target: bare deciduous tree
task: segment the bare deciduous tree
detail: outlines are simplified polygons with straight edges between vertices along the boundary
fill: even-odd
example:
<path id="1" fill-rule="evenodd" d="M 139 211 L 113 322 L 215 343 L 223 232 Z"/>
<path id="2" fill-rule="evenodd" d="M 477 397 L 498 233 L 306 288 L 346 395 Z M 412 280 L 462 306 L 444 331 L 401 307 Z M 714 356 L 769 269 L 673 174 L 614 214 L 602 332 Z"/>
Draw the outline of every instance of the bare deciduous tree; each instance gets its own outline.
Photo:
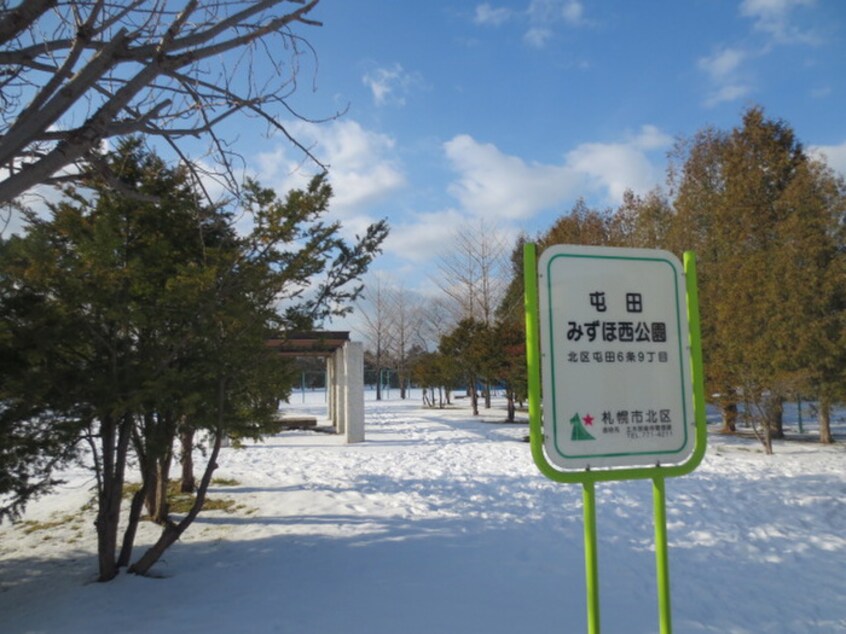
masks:
<path id="1" fill-rule="evenodd" d="M 368 350 L 375 366 L 376 374 L 376 400 L 382 400 L 382 371 L 388 364 L 390 351 L 393 345 L 394 323 L 390 300 L 391 292 L 383 275 L 375 274 L 365 286 L 362 296 L 362 301 L 358 302 L 357 306 L 362 319 L 362 334 L 367 341 Z"/>
<path id="2" fill-rule="evenodd" d="M 478 226 L 467 225 L 457 228 L 451 249 L 440 256 L 438 262 L 438 275 L 434 280 L 438 287 L 450 298 L 453 308 L 455 322 L 465 319 L 474 319 L 486 325 L 493 324 L 495 311 L 503 296 L 509 280 L 508 246 L 495 227 L 480 221 Z"/>
<path id="3" fill-rule="evenodd" d="M 422 347 L 423 341 L 420 333 L 421 319 L 421 308 L 419 299 L 416 295 L 401 287 L 392 289 L 390 296 L 393 315 L 393 346 L 392 351 L 399 382 L 401 399 L 406 399 L 407 389 L 410 379 L 411 369 L 409 365 L 409 356 L 412 347 L 416 344 Z"/>
<path id="4" fill-rule="evenodd" d="M 503 237 L 496 227 L 480 219 L 477 226 L 468 224 L 457 228 L 451 250 L 441 255 L 438 263 L 439 277 L 435 279 L 436 284 L 451 300 L 455 322 L 460 323 L 467 321 L 479 323 L 487 329 L 493 325 L 497 308 L 505 295 L 510 277 L 509 251 Z M 487 382 L 484 392 L 486 409 L 491 407 L 491 385 Z M 472 387 L 475 400 L 475 386 Z"/>
<path id="5" fill-rule="evenodd" d="M 444 296 L 426 297 L 420 306 L 419 335 L 424 349 L 430 352 L 436 350 L 440 339 L 452 329 L 456 324 L 453 318 L 449 299 Z"/>
<path id="6" fill-rule="evenodd" d="M 214 175 L 229 191 L 237 191 L 236 169 L 239 158 L 224 135 L 222 124 L 241 113 L 265 121 L 269 129 L 279 132 L 311 158 L 317 161 L 286 129 L 280 116 L 298 117 L 287 101 L 296 88 L 302 54 L 315 55 L 307 41 L 293 30 L 295 26 L 320 26 L 309 16 L 320 0 L 189 0 L 183 3 L 169 3 L 162 0 L 130 0 L 121 3 L 102 0 L 25 0 L 10 8 L 8 1 L 0 1 L 0 203 L 8 203 L 36 185 L 73 179 L 73 167 L 95 158 L 94 153 L 107 138 L 138 134 L 160 139 L 199 176 L 202 162 L 189 159 L 181 143 L 199 138 L 207 141 Z"/>

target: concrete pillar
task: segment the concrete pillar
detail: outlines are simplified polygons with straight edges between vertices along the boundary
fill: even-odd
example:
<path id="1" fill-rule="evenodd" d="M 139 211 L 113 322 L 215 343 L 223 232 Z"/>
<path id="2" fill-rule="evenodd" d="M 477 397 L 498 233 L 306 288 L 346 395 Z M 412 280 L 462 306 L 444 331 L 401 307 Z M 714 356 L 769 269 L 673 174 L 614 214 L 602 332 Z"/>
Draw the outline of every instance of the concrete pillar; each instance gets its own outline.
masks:
<path id="1" fill-rule="evenodd" d="M 335 378 L 334 365 L 335 367 L 334 355 L 325 357 L 326 366 L 325 387 L 326 391 L 327 415 L 333 426 L 336 426 L 336 420 L 337 420 L 335 408 L 336 403 L 335 386 Z"/>
<path id="2" fill-rule="evenodd" d="M 334 388 L 336 404 L 335 407 L 335 427 L 338 434 L 346 434 L 346 393 L 345 386 L 346 380 L 344 358 L 344 348 L 338 348 L 333 355 L 334 363 Z"/>
<path id="3" fill-rule="evenodd" d="M 344 416 L 346 443 L 352 443 L 363 442 L 365 438 L 364 421 L 364 361 L 363 344 L 359 342 L 348 342 L 343 347 L 344 371 L 343 385 L 345 393 L 344 400 L 345 412 Z"/>

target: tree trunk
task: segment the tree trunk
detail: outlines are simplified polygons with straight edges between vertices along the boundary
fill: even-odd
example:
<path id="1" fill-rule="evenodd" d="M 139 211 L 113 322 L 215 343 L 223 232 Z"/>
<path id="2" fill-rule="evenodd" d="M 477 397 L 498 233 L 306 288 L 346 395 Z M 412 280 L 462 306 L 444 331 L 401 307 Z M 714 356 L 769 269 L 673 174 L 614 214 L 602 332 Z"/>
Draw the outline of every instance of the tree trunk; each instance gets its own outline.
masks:
<path id="1" fill-rule="evenodd" d="M 821 443 L 830 444 L 834 442 L 833 436 L 831 430 L 830 418 L 831 412 L 831 399 L 825 396 L 820 398 L 819 416 L 819 442 Z"/>
<path id="2" fill-rule="evenodd" d="M 773 455 L 772 438 L 771 430 L 766 420 L 763 420 L 760 428 L 753 418 L 752 423 L 752 428 L 755 435 L 762 444 L 766 455 Z"/>
<path id="3" fill-rule="evenodd" d="M 146 494 L 145 487 L 142 483 L 142 487 L 133 495 L 127 527 L 125 528 L 121 551 L 117 563 L 118 568 L 124 567 L 128 566 L 131 560 L 131 556 L 138 525 L 144 505 Z"/>
<path id="4" fill-rule="evenodd" d="M 183 520 L 176 524 L 167 520 L 164 526 L 159 538 L 142 556 L 138 561 L 129 568 L 129 572 L 141 575 L 146 575 L 150 569 L 161 557 L 167 549 L 179 538 L 195 519 L 204 505 L 205 497 L 214 472 L 217 467 L 217 462 L 223 438 L 226 434 L 223 423 L 225 398 L 225 380 L 221 377 L 218 388 L 218 419 L 212 451 L 210 455 L 193 504 Z"/>
<path id="5" fill-rule="evenodd" d="M 721 408 L 723 425 L 720 431 L 721 434 L 732 434 L 736 433 L 736 423 L 738 415 L 737 403 L 732 402 L 730 403 L 724 403 Z"/>
<path id="6" fill-rule="evenodd" d="M 218 429 L 212 451 L 198 489 L 194 503 L 185 518 L 177 524 L 170 521 L 165 522 L 159 538 L 129 570 L 132 574 L 146 575 L 150 569 L 161 557 L 170 546 L 177 541 L 198 515 L 203 506 L 208 487 L 214 471 L 217 467 L 217 461 L 221 445 L 221 440 L 224 434 L 223 429 Z"/>
<path id="7" fill-rule="evenodd" d="M 137 453 L 144 458 L 142 462 L 145 494 L 145 506 L 152 521 L 161 524 L 167 519 L 167 501 L 170 466 L 172 460 L 175 426 L 172 415 L 149 412 L 144 415 L 144 430 L 143 439 L 136 438 L 135 444 Z"/>
<path id="8" fill-rule="evenodd" d="M 768 421 L 765 421 L 763 427 L 764 444 L 765 454 L 768 455 L 773 455 L 773 447 L 772 443 L 773 437 L 772 429 L 770 426 Z"/>
<path id="9" fill-rule="evenodd" d="M 151 516 L 152 521 L 159 524 L 165 523 L 167 519 L 169 510 L 168 503 L 168 495 L 170 467 L 172 459 L 172 449 L 168 449 L 156 462 L 155 497 L 155 508 Z"/>
<path id="10" fill-rule="evenodd" d="M 513 391 L 509 390 L 507 392 L 507 422 L 511 423 L 515 422 L 516 414 L 516 406 Z"/>
<path id="11" fill-rule="evenodd" d="M 492 399 L 491 390 L 491 385 L 490 381 L 486 381 L 484 388 L 484 397 L 485 409 L 491 409 L 491 397 Z"/>
<path id="12" fill-rule="evenodd" d="M 144 501 L 147 514 L 151 516 L 155 513 L 156 503 L 156 460 L 149 443 L 145 442 L 146 438 L 151 432 L 155 423 L 153 412 L 148 410 L 143 415 L 143 429 L 133 429 L 133 446 L 139 461 L 142 479 L 142 489 L 144 493 Z"/>
<path id="13" fill-rule="evenodd" d="M 122 483 L 116 482 L 115 465 L 115 438 L 117 425 L 111 416 L 106 416 L 101 420 L 100 431 L 102 447 L 102 481 L 98 497 L 98 511 L 95 523 L 97 536 L 99 581 L 108 581 L 115 577 L 117 573 L 115 558 L 117 523 L 115 508 L 115 489 L 122 490 Z M 118 493 L 118 505 L 120 494 Z"/>
<path id="14" fill-rule="evenodd" d="M 472 412 L 473 416 L 479 416 L 479 411 L 478 394 L 476 386 L 476 381 L 474 376 L 470 384 L 470 392 Z"/>
<path id="15" fill-rule="evenodd" d="M 783 420 L 783 400 L 780 395 L 772 395 L 766 399 L 765 406 L 765 425 L 769 432 L 770 439 L 784 439 Z"/>
<path id="16" fill-rule="evenodd" d="M 101 421 L 102 463 L 102 484 L 98 499 L 98 514 L 95 522 L 98 546 L 98 581 L 109 581 L 118 574 L 117 558 L 117 539 L 127 454 L 133 419 L 128 415 L 122 416 L 119 423 L 111 416 L 106 415 Z"/>
<path id="17" fill-rule="evenodd" d="M 184 493 L 193 493 L 196 488 L 196 483 L 193 471 L 193 449 L 194 429 L 184 429 L 180 434 L 181 455 L 180 459 L 181 469 L 181 480 L 180 491 Z"/>

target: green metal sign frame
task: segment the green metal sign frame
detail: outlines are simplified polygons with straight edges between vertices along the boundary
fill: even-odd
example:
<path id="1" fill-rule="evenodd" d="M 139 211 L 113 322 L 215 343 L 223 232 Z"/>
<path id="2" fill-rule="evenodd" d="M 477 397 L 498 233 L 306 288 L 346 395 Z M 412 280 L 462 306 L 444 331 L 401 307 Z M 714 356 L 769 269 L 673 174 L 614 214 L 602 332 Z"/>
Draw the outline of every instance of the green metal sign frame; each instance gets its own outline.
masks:
<path id="1" fill-rule="evenodd" d="M 528 242 L 524 247 L 524 270 L 528 380 L 528 396 L 531 450 L 535 463 L 544 475 L 557 482 L 578 483 L 652 478 L 656 476 L 675 477 L 690 473 L 700 464 L 706 450 L 707 436 L 705 413 L 704 390 L 695 261 L 695 255 L 691 252 L 684 253 L 684 263 L 687 291 L 687 307 L 691 352 L 691 376 L 693 380 L 693 407 L 696 426 L 694 451 L 683 464 L 666 466 L 568 471 L 559 470 L 549 462 L 544 452 L 541 416 L 541 376 L 536 245 Z"/>
<path id="2" fill-rule="evenodd" d="M 566 471 L 603 468 L 652 467 L 657 464 L 675 464 L 686 461 L 694 447 L 691 373 L 684 289 L 686 282 L 681 262 L 669 252 L 655 250 L 553 245 L 539 257 L 539 316 L 542 350 L 541 367 L 546 457 L 554 467 Z M 610 317 L 604 298 L 609 285 L 627 278 L 628 285 L 637 284 L 638 298 L 647 286 L 652 318 L 667 323 L 662 341 L 670 344 L 659 352 L 663 359 L 644 374 L 641 365 L 622 363 L 624 351 L 611 352 L 612 361 L 604 363 L 565 362 L 568 356 L 576 357 L 576 352 L 562 336 L 567 324 L 580 328 L 575 341 L 581 338 L 580 320 L 570 321 L 579 306 L 579 289 L 587 281 L 593 291 L 602 287 L 602 302 L 601 310 L 580 315 L 597 328 L 601 322 L 592 320 L 604 313 L 602 320 Z M 586 437 L 594 442 L 581 442 L 585 437 L 571 437 L 572 420 L 559 406 L 574 405 L 576 410 L 591 409 L 584 400 L 607 399 L 610 385 L 616 395 L 624 385 L 629 397 L 648 392 L 665 406 L 671 404 L 676 413 L 670 434 L 653 434 L 636 441 L 605 432 L 593 437 L 585 430 Z M 632 349 L 634 338 L 631 332 L 628 354 L 633 362 L 638 348 Z M 596 342 L 618 341 L 619 334 L 606 339 L 603 320 L 603 334 Z M 619 427 L 609 429 L 604 419 L 602 432 L 620 431 Z M 648 330 L 645 339 L 638 338 L 637 347 L 650 340 Z M 592 355 L 609 356 L 604 343 L 602 351 Z M 657 354 L 653 344 L 647 354 L 651 357 Z M 624 325 L 611 318 L 611 326 Z M 595 339 L 576 344 L 581 348 Z M 626 319 L 629 315 L 616 314 L 617 319 Z M 655 313 L 656 303 L 663 308 Z M 619 363 L 613 363 L 618 353 Z"/>
<path id="3" fill-rule="evenodd" d="M 530 443 L 533 459 L 543 475 L 557 482 L 583 484 L 584 535 L 587 601 L 587 622 L 589 634 L 600 634 L 598 564 L 596 529 L 595 487 L 596 482 L 641 479 L 653 479 L 653 489 L 656 553 L 656 577 L 658 589 L 659 623 L 661 634 L 671 634 L 671 617 L 666 518 L 665 478 L 690 474 L 701 462 L 706 452 L 707 438 L 695 253 L 689 251 L 684 253 L 684 270 L 686 282 L 686 301 L 690 348 L 691 376 L 693 384 L 693 411 L 695 423 L 695 445 L 692 453 L 682 464 L 665 466 L 592 469 L 561 471 L 551 464 L 545 455 L 541 411 L 541 373 L 538 294 L 538 278 L 536 245 L 528 242 L 524 247 L 524 271 Z"/>

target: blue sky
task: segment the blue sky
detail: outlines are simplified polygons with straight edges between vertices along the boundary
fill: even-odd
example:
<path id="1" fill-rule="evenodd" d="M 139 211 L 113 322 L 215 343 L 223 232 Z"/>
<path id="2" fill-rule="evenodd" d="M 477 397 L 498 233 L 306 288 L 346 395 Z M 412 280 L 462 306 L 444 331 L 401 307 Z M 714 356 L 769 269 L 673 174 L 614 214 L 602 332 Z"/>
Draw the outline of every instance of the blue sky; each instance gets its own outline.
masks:
<path id="1" fill-rule="evenodd" d="M 411 288 L 426 286 L 434 257 L 448 246 L 452 231 L 463 222 L 495 227 L 511 238 L 521 230 L 534 234 L 547 228 L 580 197 L 596 207 L 614 206 L 627 188 L 643 193 L 664 182 L 666 156 L 675 139 L 711 125 L 725 130 L 737 125 L 745 108 L 761 104 L 769 116 L 787 120 L 807 147 L 826 151 L 831 166 L 846 174 L 846 3 L 838 0 L 703 0 L 636 2 L 625 0 L 526 0 L 506 2 L 323 0 L 313 15 L 325 25 L 300 31 L 315 48 L 320 68 L 304 63 L 293 104 L 309 117 L 324 117 L 346 108 L 344 116 L 316 127 L 292 123 L 293 131 L 329 164 L 336 194 L 332 212 L 352 231 L 361 231 L 368 221 L 387 216 L 393 229 L 376 268 L 398 276 Z M 250 143 L 249 163 L 264 183 L 282 188 L 298 183 L 292 172 L 300 158 L 282 139 L 264 140 L 242 134 Z"/>
<path id="2" fill-rule="evenodd" d="M 456 230 L 464 225 L 499 233 L 509 245 L 522 230 L 532 236 L 547 229 L 580 198 L 598 208 L 615 207 L 626 188 L 642 194 L 666 181 L 667 154 L 677 138 L 691 136 L 708 125 L 727 130 L 739 124 L 744 109 L 760 104 L 769 116 L 786 120 L 809 150 L 825 152 L 831 166 L 846 176 L 846 0 L 492 0 L 484 2 L 448 0 L 322 0 L 310 16 L 323 22 L 321 27 L 298 25 L 295 30 L 314 48 L 313 57 L 304 46 L 291 106 L 307 118 L 329 120 L 313 125 L 281 113 L 290 132 L 331 168 L 330 176 L 335 192 L 331 213 L 351 236 L 379 218 L 388 218 L 392 231 L 374 268 L 411 290 L 430 290 L 438 256 L 448 250 Z M 245 159 L 247 170 L 281 192 L 303 185 L 316 168 L 282 136 L 265 137 L 266 127 L 259 120 L 242 118 L 224 134 Z"/>

